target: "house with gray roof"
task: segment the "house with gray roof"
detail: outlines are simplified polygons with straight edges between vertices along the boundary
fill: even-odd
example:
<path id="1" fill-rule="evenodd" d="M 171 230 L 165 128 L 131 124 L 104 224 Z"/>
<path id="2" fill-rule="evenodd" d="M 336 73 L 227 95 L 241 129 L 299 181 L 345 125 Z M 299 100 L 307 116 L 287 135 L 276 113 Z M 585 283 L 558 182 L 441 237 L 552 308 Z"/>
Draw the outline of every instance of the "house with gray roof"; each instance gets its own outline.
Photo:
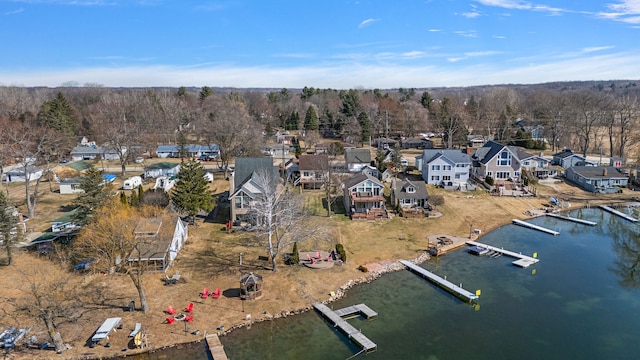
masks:
<path id="1" fill-rule="evenodd" d="M 540 179 L 544 179 L 549 177 L 553 177 L 557 175 L 557 169 L 550 165 L 551 161 L 545 158 L 544 158 L 542 154 L 537 155 L 526 152 L 524 148 L 513 146 L 509 148 L 515 152 L 517 156 L 520 161 L 522 169 L 526 169 L 529 173 L 535 177 Z"/>
<path id="2" fill-rule="evenodd" d="M 498 183 L 503 183 L 507 181 L 512 181 L 519 184 L 521 177 L 521 163 L 515 151 L 507 146 L 493 141 L 489 141 L 484 145 L 478 149 L 471 155 L 472 165 L 471 175 L 483 180 L 487 177 L 491 177 Z"/>
<path id="3" fill-rule="evenodd" d="M 575 166 L 586 161 L 586 158 L 575 153 L 570 149 L 563 149 L 563 150 L 553 155 L 552 164 L 554 165 L 558 165 L 565 169 Z"/>
<path id="4" fill-rule="evenodd" d="M 280 177 L 278 167 L 274 166 L 272 157 L 257 157 L 255 158 L 237 158 L 235 162 L 235 170 L 229 177 L 231 193 L 229 197 L 231 210 L 230 215 L 231 221 L 243 221 L 252 222 L 251 215 L 251 211 L 257 198 L 262 194 L 261 186 L 259 178 L 265 175 L 272 177 L 273 186 L 278 186 Z"/>
<path id="5" fill-rule="evenodd" d="M 428 184 L 450 188 L 459 188 L 466 187 L 468 183 L 471 164 L 471 160 L 466 150 L 450 149 L 424 149 L 421 159 L 416 161 L 417 165 L 421 170 L 423 180 Z"/>
<path id="6" fill-rule="evenodd" d="M 351 219 L 364 219 L 369 220 L 388 219 L 388 214 L 385 206 L 384 189 L 384 184 L 376 178 L 364 173 L 358 173 L 345 181 L 343 189 L 343 198 L 344 206 Z"/>
<path id="7" fill-rule="evenodd" d="M 565 178 L 569 181 L 577 185 L 587 191 L 594 192 L 613 193 L 618 192 L 620 188 L 628 186 L 628 176 L 623 173 L 621 169 L 611 166 L 604 167 L 584 166 L 572 166 L 565 170 Z"/>
<path id="8" fill-rule="evenodd" d="M 329 174 L 329 159 L 327 154 L 316 154 L 312 155 L 301 155 L 299 158 L 298 166 L 300 174 L 300 184 L 303 189 L 317 189 L 327 182 Z"/>
<path id="9" fill-rule="evenodd" d="M 198 158 L 202 156 L 207 156 L 213 158 L 219 157 L 220 153 L 219 146 L 215 144 L 203 145 L 191 144 L 187 144 L 185 149 L 189 156 L 193 158 Z M 174 158 L 179 157 L 180 151 L 180 145 L 159 145 L 156 150 L 156 154 L 158 158 Z"/>
<path id="10" fill-rule="evenodd" d="M 345 149 L 345 161 L 347 168 L 348 172 L 360 172 L 366 165 L 370 165 L 372 160 L 371 155 L 370 149 L 366 148 L 356 148 L 352 149 Z"/>
<path id="11" fill-rule="evenodd" d="M 89 160 L 99 159 L 108 160 L 116 160 L 120 159 L 120 153 L 115 147 L 107 145 L 100 146 L 96 146 L 93 144 L 88 146 L 77 146 L 72 149 L 70 153 L 72 161 Z M 123 148 L 123 154 L 126 154 L 127 149 Z"/>
<path id="12" fill-rule="evenodd" d="M 12 168 L 14 169 L 9 170 L 4 173 L 4 180 L 7 182 L 28 182 L 40 179 L 43 175 L 43 169 L 32 165 L 27 165 L 25 166 L 19 166 Z"/>
<path id="13" fill-rule="evenodd" d="M 391 184 L 391 201 L 395 206 L 399 206 L 404 210 L 410 210 L 414 209 L 419 211 L 424 214 L 424 210 L 427 206 L 428 194 L 426 187 L 426 183 L 423 181 L 415 181 L 399 179 L 394 179 Z"/>

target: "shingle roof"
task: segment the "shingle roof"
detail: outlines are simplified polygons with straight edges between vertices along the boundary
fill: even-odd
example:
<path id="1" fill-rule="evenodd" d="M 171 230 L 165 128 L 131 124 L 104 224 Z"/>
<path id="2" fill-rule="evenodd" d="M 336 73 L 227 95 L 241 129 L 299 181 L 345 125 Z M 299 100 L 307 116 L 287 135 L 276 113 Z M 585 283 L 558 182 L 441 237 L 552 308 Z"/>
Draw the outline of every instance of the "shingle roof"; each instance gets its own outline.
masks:
<path id="1" fill-rule="evenodd" d="M 347 189 L 352 187 L 366 180 L 370 180 L 379 185 L 382 187 L 384 186 L 379 180 L 366 173 L 359 173 L 346 180 L 344 184 Z"/>
<path id="2" fill-rule="evenodd" d="M 482 148 L 477 149 L 475 153 L 472 156 L 473 159 L 482 163 L 485 164 L 495 157 L 502 149 L 506 147 L 505 145 L 493 141 L 489 141 L 484 144 Z"/>
<path id="3" fill-rule="evenodd" d="M 628 176 L 621 172 L 618 168 L 611 166 L 604 167 L 584 166 L 574 166 L 569 169 L 574 172 L 586 178 L 593 179 L 628 178 Z M 604 174 L 606 170 L 606 175 Z"/>
<path id="4" fill-rule="evenodd" d="M 464 150 L 442 149 L 428 149 L 423 151 L 423 160 L 425 163 L 429 163 L 438 158 L 443 157 L 447 159 L 451 162 L 455 164 L 469 164 L 471 161 L 469 155 Z"/>
<path id="5" fill-rule="evenodd" d="M 345 160 L 347 164 L 356 163 L 365 164 L 369 164 L 371 161 L 371 153 L 369 149 L 365 148 L 359 148 L 357 149 L 345 149 Z"/>
<path id="6" fill-rule="evenodd" d="M 425 182 L 421 181 L 400 180 L 393 183 L 394 187 L 393 189 L 395 198 L 398 199 L 428 199 L 428 194 Z M 407 192 L 408 187 L 415 187 L 415 192 L 411 193 Z"/>
<path id="7" fill-rule="evenodd" d="M 329 163 L 328 159 L 328 155 L 324 154 L 319 154 L 315 155 L 301 155 L 299 159 L 299 163 L 298 163 L 300 171 L 307 170 L 328 170 Z"/>

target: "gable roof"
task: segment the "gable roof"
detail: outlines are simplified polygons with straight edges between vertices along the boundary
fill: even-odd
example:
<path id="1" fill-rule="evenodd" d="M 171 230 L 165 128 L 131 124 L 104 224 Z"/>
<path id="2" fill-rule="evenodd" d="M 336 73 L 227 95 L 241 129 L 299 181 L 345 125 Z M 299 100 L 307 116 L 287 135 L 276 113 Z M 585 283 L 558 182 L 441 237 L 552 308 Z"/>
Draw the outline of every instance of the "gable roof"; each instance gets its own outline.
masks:
<path id="1" fill-rule="evenodd" d="M 347 189 L 352 187 L 366 180 L 369 180 L 373 182 L 381 187 L 385 187 L 384 186 L 379 180 L 372 176 L 368 174 L 362 172 L 357 174 L 346 180 L 344 184 Z"/>
<path id="2" fill-rule="evenodd" d="M 505 148 L 512 153 L 514 152 L 506 146 L 502 144 L 493 141 L 489 141 L 482 146 L 483 147 L 478 148 L 472 156 L 473 159 L 482 163 L 486 164 Z"/>
<path id="3" fill-rule="evenodd" d="M 585 178 L 592 179 L 600 179 L 623 178 L 629 177 L 623 173 L 622 173 L 620 169 L 612 166 L 603 167 L 585 166 L 574 166 L 566 170 L 571 171 Z"/>
<path id="4" fill-rule="evenodd" d="M 426 149 L 423 153 L 422 158 L 425 163 L 429 163 L 441 157 L 446 159 L 453 163 L 458 164 L 460 163 L 467 164 L 471 163 L 470 157 L 464 150 L 446 149 Z"/>
<path id="5" fill-rule="evenodd" d="M 554 158 L 558 158 L 562 159 L 570 157 L 576 155 L 574 156 L 578 156 L 583 159 L 585 159 L 577 154 L 576 154 L 570 149 L 563 149 L 563 150 L 553 155 Z"/>
<path id="6" fill-rule="evenodd" d="M 273 161 L 271 157 L 247 157 L 245 158 L 237 158 L 235 161 L 234 182 L 236 187 L 237 188 L 252 177 L 253 173 L 258 171 L 262 169 L 277 174 L 277 168 L 273 165 Z"/>
<path id="7" fill-rule="evenodd" d="M 300 155 L 298 166 L 300 171 L 307 170 L 329 170 L 329 159 L 327 154 L 319 154 L 315 155 Z"/>
<path id="8" fill-rule="evenodd" d="M 146 170 L 161 170 L 172 169 L 180 165 L 179 163 L 165 162 L 159 162 L 150 165 L 146 167 Z"/>
<path id="9" fill-rule="evenodd" d="M 394 194 L 397 199 L 428 199 L 428 194 L 425 182 L 421 181 L 399 180 L 392 183 Z M 410 187 L 415 188 L 415 192 L 411 193 L 406 191 Z"/>
<path id="10" fill-rule="evenodd" d="M 345 160 L 347 164 L 354 163 L 367 164 L 371 164 L 371 151 L 367 148 L 357 148 L 355 149 L 345 149 Z"/>

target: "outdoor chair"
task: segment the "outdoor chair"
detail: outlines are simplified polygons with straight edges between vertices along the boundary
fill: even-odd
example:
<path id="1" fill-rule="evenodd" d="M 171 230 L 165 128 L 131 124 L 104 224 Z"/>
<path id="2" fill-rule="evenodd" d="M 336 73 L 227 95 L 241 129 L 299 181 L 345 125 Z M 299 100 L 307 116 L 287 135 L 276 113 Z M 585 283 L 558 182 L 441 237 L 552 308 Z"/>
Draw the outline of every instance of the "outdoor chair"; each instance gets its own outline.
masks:
<path id="1" fill-rule="evenodd" d="M 208 288 L 205 287 L 200 295 L 201 295 L 201 298 L 204 299 L 208 298 L 209 294 Z"/>
<path id="2" fill-rule="evenodd" d="M 189 322 L 188 323 L 193 321 L 193 315 L 188 315 L 190 316 L 186 316 L 184 320 L 185 322 Z"/>
<path id="3" fill-rule="evenodd" d="M 220 296 L 221 292 L 220 288 L 216 288 L 216 289 L 212 296 L 214 299 L 218 299 Z"/>
<path id="4" fill-rule="evenodd" d="M 170 304 L 167 309 L 167 313 L 170 315 L 172 315 L 176 314 L 177 310 L 172 306 Z"/>
<path id="5" fill-rule="evenodd" d="M 191 301 L 187 307 L 185 307 L 184 311 L 189 313 L 193 311 L 193 304 Z"/>
<path id="6" fill-rule="evenodd" d="M 167 317 L 166 319 L 166 323 L 169 324 L 173 324 L 175 321 L 174 317 Z"/>

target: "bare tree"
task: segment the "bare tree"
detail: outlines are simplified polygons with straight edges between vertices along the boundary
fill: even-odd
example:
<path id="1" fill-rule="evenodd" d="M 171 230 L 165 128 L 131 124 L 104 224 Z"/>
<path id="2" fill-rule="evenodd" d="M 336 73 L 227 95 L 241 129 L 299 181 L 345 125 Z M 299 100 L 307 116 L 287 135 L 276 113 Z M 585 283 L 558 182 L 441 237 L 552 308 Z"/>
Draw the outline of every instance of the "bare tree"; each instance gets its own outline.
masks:
<path id="1" fill-rule="evenodd" d="M 257 229 L 256 234 L 261 239 L 266 238 L 266 247 L 269 253 L 271 260 L 272 271 L 277 271 L 277 258 L 281 251 L 295 242 L 301 242 L 314 237 L 318 238 L 325 234 L 323 230 L 317 226 L 311 225 L 304 209 L 302 195 L 291 191 L 286 187 L 278 183 L 278 178 L 264 171 L 258 171 L 255 178 L 256 186 L 260 189 L 260 193 L 256 199 L 252 212 Z"/>
<path id="2" fill-rule="evenodd" d="M 626 159 L 627 154 L 626 150 L 629 146 L 633 136 L 632 130 L 637 126 L 640 119 L 640 107 L 636 96 L 625 95 L 615 100 L 608 115 L 609 116 L 610 126 L 608 130 L 609 136 L 610 152 L 610 156 L 614 156 L 615 143 L 617 142 L 617 153 L 621 158 Z"/>
<path id="3" fill-rule="evenodd" d="M 56 351 L 60 353 L 69 348 L 58 329 L 62 323 L 77 321 L 83 314 L 79 309 L 82 301 L 77 296 L 80 292 L 77 285 L 69 275 L 51 263 L 40 261 L 37 266 L 29 266 L 15 283 L 18 288 L 28 296 L 10 300 L 16 311 L 41 320 L 44 325 Z"/>
<path id="4" fill-rule="evenodd" d="M 607 100 L 605 95 L 588 91 L 582 91 L 571 94 L 570 99 L 570 104 L 573 117 L 572 127 L 577 138 L 579 148 L 583 156 L 586 157 L 587 153 L 591 148 L 595 138 L 597 127 L 603 124 L 603 119 L 606 112 Z"/>

